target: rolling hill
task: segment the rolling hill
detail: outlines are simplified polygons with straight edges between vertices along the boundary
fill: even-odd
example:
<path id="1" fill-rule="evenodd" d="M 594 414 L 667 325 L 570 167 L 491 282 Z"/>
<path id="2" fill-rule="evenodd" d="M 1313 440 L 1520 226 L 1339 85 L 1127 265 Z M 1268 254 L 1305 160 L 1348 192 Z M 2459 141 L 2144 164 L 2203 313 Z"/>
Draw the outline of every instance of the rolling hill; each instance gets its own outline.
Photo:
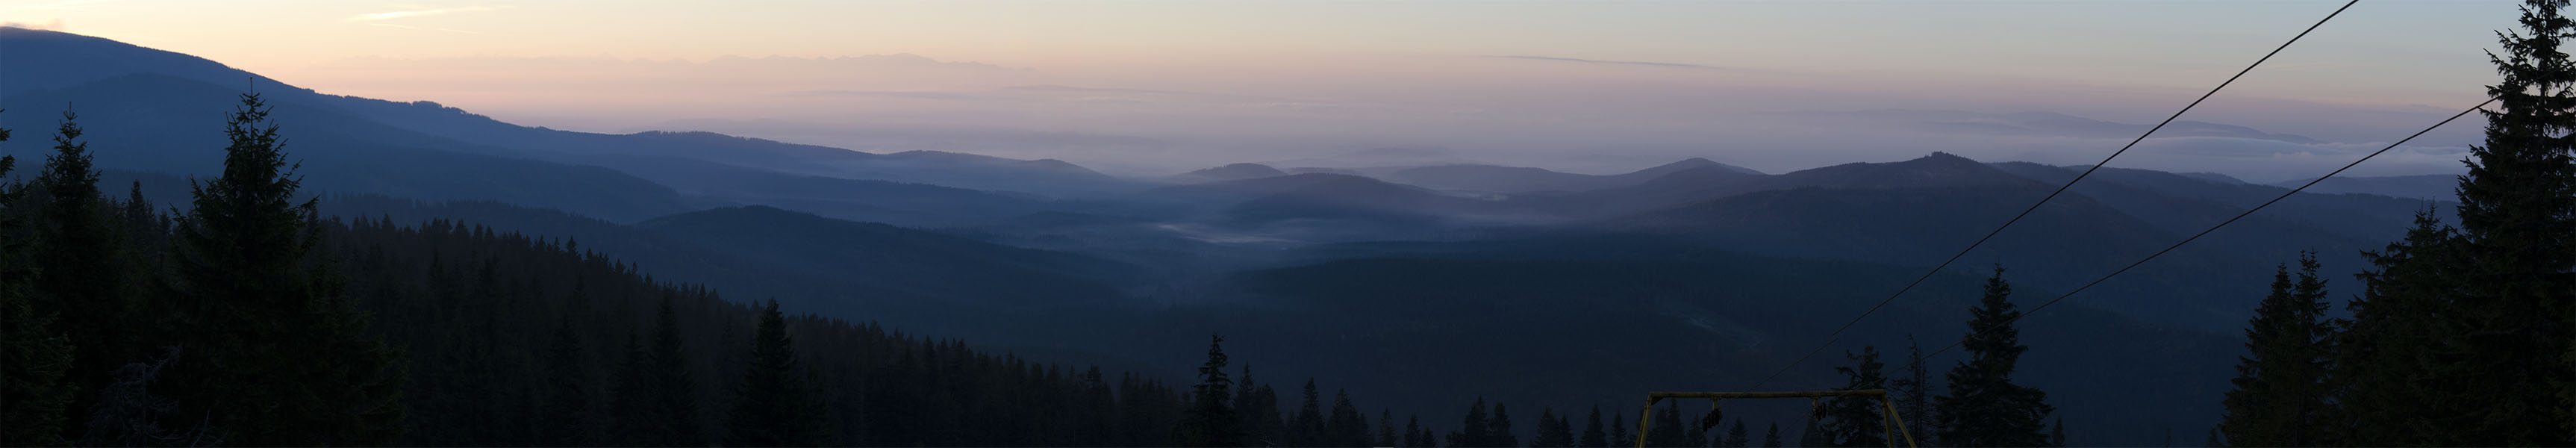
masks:
<path id="1" fill-rule="evenodd" d="M 1302 242 L 1319 242 L 1388 239 L 1438 238 L 1452 230 L 1511 219 L 1499 202 L 1451 195 L 1415 186 L 1397 184 L 1357 175 L 1322 173 L 1301 174 L 1159 188 L 1137 196 L 1140 200 L 1170 204 L 1178 211 L 1171 216 L 1186 224 L 1208 227 L 1241 234 L 1225 238 L 1256 238 Z"/>
<path id="2" fill-rule="evenodd" d="M 455 151 L 472 145 L 396 128 L 357 118 L 307 96 L 279 95 L 268 98 L 275 119 L 283 123 L 288 153 L 302 162 L 301 170 L 309 187 L 342 193 L 372 193 L 432 200 L 490 200 L 565 210 L 615 220 L 632 220 L 686 210 L 685 199 L 669 188 L 635 176 L 603 168 L 490 155 L 489 151 Z M 238 91 L 197 81 L 156 74 L 133 74 L 57 89 L 41 90 L 0 98 L 0 104 L 74 104 L 100 168 L 192 175 L 212 174 L 220 168 L 225 144 L 222 117 L 236 106 Z M 0 114 L 0 126 L 38 134 L 52 130 L 60 115 L 12 105 L 8 113 Z M 7 153 L 41 161 L 42 145 L 9 145 Z M 15 70 L 0 69 L 0 80 L 6 77 Z"/>
<path id="3" fill-rule="evenodd" d="M 1706 168 L 1737 174 L 1760 175 L 1758 171 L 1718 163 L 1702 158 L 1691 158 L 1634 172 L 1612 175 L 1592 175 L 1561 172 L 1538 168 L 1467 164 L 1412 167 L 1361 171 L 1389 181 L 1436 189 L 1513 194 L 1547 192 L 1577 192 L 1638 185 L 1678 172 Z"/>
<path id="4" fill-rule="evenodd" d="M 1925 157 L 1895 163 L 1852 163 L 1771 175 L 1719 166 L 1704 166 L 1674 171 L 1636 185 L 1560 195 L 1535 195 L 1512 198 L 1517 206 L 1572 216 L 1599 217 L 1627 215 L 1675 207 L 1690 203 L 1750 192 L 1799 188 L 1896 189 L 1936 186 L 1946 187 L 1980 185 L 2031 184 L 2029 180 L 1997 175 L 1973 161 L 1953 155 L 1937 152 Z"/>
<path id="5" fill-rule="evenodd" d="M 1744 191 L 1673 207 L 1597 220 L 1602 231 L 1680 236 L 1721 248 L 1774 256 L 1838 259 L 1925 266 L 1941 262 L 2057 187 L 1963 158 L 1938 154 L 1906 162 L 1841 165 L 1743 181 L 1715 191 Z M 2066 291 L 2147 255 L 2242 210 L 2209 200 L 2158 194 L 2107 179 L 2078 184 L 2077 190 L 2056 198 L 1952 266 L 1967 269 L 1998 263 L 2027 274 L 2034 286 Z M 2292 259 L 2299 250 L 2320 250 L 2332 270 L 2359 269 L 2356 253 L 2372 240 L 2320 229 L 2297 220 L 2259 219 L 2239 223 L 2072 299 L 2146 320 L 2215 329 L 2235 328 L 2250 308 L 2274 264 Z M 2155 174 L 2196 183 L 2204 181 L 2161 173 Z M 2337 216 L 2371 216 L 2347 212 Z"/>
<path id="6" fill-rule="evenodd" d="M 2449 201 L 2456 199 L 2457 175 L 2435 174 L 2434 175 L 2337 177 L 2324 180 L 2306 191 L 2320 193 L 2358 193 L 2420 200 Z M 2293 180 L 2272 184 L 2278 187 L 2294 187 L 2306 183 L 2306 180 Z"/>
<path id="7" fill-rule="evenodd" d="M 1190 184 L 1231 181 L 1288 175 L 1287 173 L 1266 165 L 1251 163 L 1235 163 L 1222 166 L 1202 169 L 1167 177 L 1166 179 L 1177 183 Z"/>
<path id="8" fill-rule="evenodd" d="M 1058 160 L 1032 161 L 925 151 L 877 154 L 700 132 L 587 133 L 515 125 L 430 102 L 399 102 L 325 94 L 291 86 L 201 58 L 68 33 L 0 27 L 0 102 L 12 112 L 0 115 L 0 125 L 16 129 L 51 129 L 57 104 L 76 104 L 99 143 L 101 168 L 189 174 L 211 169 L 220 154 L 204 142 L 219 138 L 220 114 L 234 107 L 237 93 L 257 91 L 279 109 L 275 117 L 289 126 L 290 152 L 337 178 L 315 178 L 312 187 L 348 193 L 376 193 L 424 199 L 490 200 L 566 210 L 626 222 L 708 204 L 741 203 L 798 206 L 847 202 L 846 190 L 824 189 L 809 197 L 781 197 L 774 188 L 753 195 L 682 198 L 664 185 L 728 182 L 747 176 L 776 176 L 789 183 L 817 177 L 1027 192 L 1046 197 L 1123 194 L 1143 189 L 1145 184 L 1108 177 Z M 724 179 L 697 178 L 704 170 L 659 169 L 645 175 L 593 168 L 640 158 L 689 160 L 749 169 L 723 172 Z M 898 210 L 964 216 L 977 212 Z"/>
<path id="9" fill-rule="evenodd" d="M 1115 302 L 1122 294 L 1102 281 L 1135 281 L 1127 275 L 1134 266 L 1072 254 L 1008 247 L 960 237 L 881 224 L 845 221 L 763 206 L 712 209 L 656 218 L 637 224 L 641 228 L 700 245 L 757 255 L 774 267 L 819 276 L 833 276 L 864 281 L 914 300 L 969 301 L 982 305 L 1006 307 L 1047 307 Z"/>
<path id="10" fill-rule="evenodd" d="M 1458 398 L 1484 393 L 1567 410 L 1651 388 L 1700 389 L 1744 383 L 1817 341 L 1811 340 L 2074 176 L 2062 166 L 1980 162 L 1943 153 L 1891 163 L 1853 163 L 1771 175 L 1695 158 L 1615 176 L 1389 157 L 1387 166 L 1312 170 L 1240 163 L 1184 174 L 1181 186 L 1107 176 L 1069 163 L 926 151 L 879 154 L 702 132 L 585 133 L 515 125 L 435 103 L 382 101 L 304 91 L 198 58 L 61 33 L 0 28 L 0 125 L 39 137 L 54 124 L 53 104 L 75 104 L 112 179 L 139 179 L 154 200 L 168 202 L 185 178 L 219 167 L 220 118 L 248 80 L 274 104 L 311 189 L 326 191 L 325 213 L 401 221 L 452 219 L 571 241 L 661 278 L 706 283 L 737 299 L 777 298 L 801 313 L 891 322 L 911 331 L 1071 353 L 1103 353 L 1182 372 L 1197 354 L 1159 349 L 1224 330 L 1239 349 L 1289 367 L 1265 372 L 1368 379 L 1351 387 L 1397 408 L 1443 416 Z M 2244 321 L 2273 267 L 2301 250 L 2324 251 L 2330 273 L 2355 271 L 2352 254 L 2394 238 L 2414 211 L 2441 204 L 2360 193 L 2302 195 L 2029 320 L 2029 378 L 2047 388 L 2077 427 L 2100 428 L 2102 440 L 2145 443 L 2157 427 L 2204 428 Z M 2285 190 L 2213 177 L 2106 168 L 1987 244 L 1845 339 L 1891 351 L 1910 335 L 1936 347 L 1955 334 L 1980 270 L 2004 264 L 2033 305 Z M 1830 356 L 1795 372 L 1785 384 L 1830 387 Z M 2112 124 L 2039 120 L 2024 124 L 2092 133 Z M 11 144 L 8 153 L 39 160 L 38 145 Z M 2135 388 L 2085 388 L 2087 380 L 2135 383 Z"/>

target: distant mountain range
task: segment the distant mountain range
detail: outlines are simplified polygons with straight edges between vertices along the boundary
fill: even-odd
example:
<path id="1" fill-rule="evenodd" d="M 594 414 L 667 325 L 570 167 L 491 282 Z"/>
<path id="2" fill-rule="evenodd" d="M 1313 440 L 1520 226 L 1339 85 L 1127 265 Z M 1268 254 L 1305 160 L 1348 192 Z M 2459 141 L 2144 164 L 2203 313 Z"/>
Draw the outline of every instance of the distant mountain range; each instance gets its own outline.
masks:
<path id="1" fill-rule="evenodd" d="M 187 179 L 220 169 L 221 118 L 244 90 L 263 92 L 325 213 L 352 219 L 458 220 L 569 241 L 667 280 L 709 284 L 736 300 L 778 298 L 794 311 L 873 321 L 941 337 L 977 338 L 979 346 L 1129 359 L 1183 373 L 1198 360 L 1140 348 L 1226 331 L 1230 346 L 1288 367 L 1262 375 L 1366 378 L 1352 392 L 1405 399 L 1389 406 L 1445 416 L 1459 396 L 1524 396 L 1564 410 L 1642 390 L 1734 384 L 1798 355 L 1834 326 L 2073 178 L 2077 169 L 2020 162 L 1986 163 L 1941 153 L 1896 162 L 1854 163 L 1774 174 L 1693 158 L 1622 174 L 1597 175 L 1471 163 L 1435 150 L 1389 148 L 1318 160 L 1231 164 L 1155 179 L 1110 177 L 1066 162 L 925 151 L 880 154 L 703 132 L 585 133 L 515 125 L 434 103 L 373 100 L 306 91 L 200 58 L 57 32 L 0 27 L 0 125 L 22 135 L 0 151 L 38 162 L 62 104 L 74 107 L 113 192 L 137 181 L 154 202 L 179 204 Z M 2394 240 L 2418 211 L 2448 216 L 2447 176 L 2334 179 L 2024 322 L 2034 350 L 2023 361 L 2034 384 L 2083 390 L 2050 395 L 2073 426 L 2099 432 L 2101 444 L 2151 444 L 2156 430 L 2206 427 L 2240 341 L 2236 334 L 2278 264 L 2315 249 L 2336 277 L 2360 269 L 2358 253 Z M 1893 352 L 1910 337 L 1935 347 L 1956 333 L 1978 276 L 2001 264 L 2032 305 L 2289 190 L 2215 175 L 2103 168 L 1836 343 Z M 2079 135 L 2132 132 L 2134 126 L 2047 114 L 1972 115 L 1882 110 L 1867 116 L 1973 132 Z M 2300 142 L 2314 139 L 2205 123 L 2179 123 L 2180 134 Z M 1829 360 L 1810 362 L 1783 385 L 1836 385 Z M 2076 387 L 2108 380 L 2134 388 Z"/>
<path id="2" fill-rule="evenodd" d="M 751 194 L 703 189 L 682 195 L 668 185 L 705 185 L 714 176 L 730 181 L 749 176 L 838 178 L 946 185 L 1023 193 L 1038 200 L 1141 190 L 1150 184 L 1113 178 L 1055 160 L 1026 161 L 956 153 L 914 152 L 879 154 L 695 132 L 652 132 L 610 135 L 517 126 L 430 102 L 407 103 L 320 94 L 199 58 L 59 32 L 0 27 L 0 80 L 0 100 L 12 104 L 71 104 L 93 134 L 101 167 L 190 174 L 209 173 L 220 159 L 220 118 L 241 92 L 260 91 L 297 140 L 289 143 L 315 175 L 309 186 L 335 191 L 433 199 L 491 200 L 561 209 L 628 222 L 712 204 L 804 205 L 815 203 L 881 211 L 850 216 L 920 225 L 955 224 L 941 219 L 907 219 L 905 215 L 948 216 L 948 210 L 923 210 L 842 189 L 799 191 L 772 189 Z M 0 117 L 0 125 L 16 129 L 50 129 L 57 117 L 51 108 L 18 107 Z"/>
<path id="3" fill-rule="evenodd" d="M 2128 139 L 2153 127 L 2148 124 L 2117 123 L 2051 112 L 1987 113 L 1950 110 L 1878 109 L 1846 112 L 1816 112 L 1811 114 L 1824 115 L 1868 121 L 1875 125 L 1893 125 L 1944 133 L 1964 134 Z M 2305 145 L 2327 143 L 2322 140 L 2300 135 L 2268 132 L 2248 127 L 2179 119 L 2156 131 L 2155 137 L 2215 137 L 2266 140 Z"/>
<path id="4" fill-rule="evenodd" d="M 2455 200 L 2458 175 L 2431 175 L 2388 176 L 2380 177 L 2341 177 L 2327 178 L 2306 191 L 2320 193 L 2354 193 L 2437 201 Z M 2305 180 L 2292 180 L 2273 184 L 2282 187 L 2295 187 L 2308 182 Z"/>
<path id="5" fill-rule="evenodd" d="M 1590 175 L 1559 172 L 1537 168 L 1484 165 L 1443 165 L 1399 168 L 1378 175 L 1389 180 L 1439 189 L 1514 194 L 1518 193 L 1587 191 L 1638 185 L 1678 172 L 1706 168 L 1745 174 L 1762 174 L 1757 171 L 1719 163 L 1700 158 L 1691 158 L 1680 161 L 1628 173 L 1613 175 Z"/>
<path id="6" fill-rule="evenodd" d="M 1171 176 L 1167 179 L 1175 182 L 1188 184 L 1229 181 L 1281 176 L 1289 174 L 1269 166 L 1255 163 L 1236 163 L 1217 167 L 1202 169 Z"/>

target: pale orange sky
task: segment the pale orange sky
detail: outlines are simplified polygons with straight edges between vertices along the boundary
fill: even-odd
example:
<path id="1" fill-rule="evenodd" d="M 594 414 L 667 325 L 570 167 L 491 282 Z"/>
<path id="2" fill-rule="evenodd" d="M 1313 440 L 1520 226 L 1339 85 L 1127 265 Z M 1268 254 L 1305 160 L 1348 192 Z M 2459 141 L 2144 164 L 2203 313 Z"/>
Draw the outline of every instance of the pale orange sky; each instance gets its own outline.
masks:
<path id="1" fill-rule="evenodd" d="M 440 102 L 524 124 L 606 132 L 685 126 L 874 150 L 921 144 L 850 136 L 854 129 L 1069 133 L 1151 140 L 1155 149 L 1093 147 L 1072 143 L 967 145 L 1016 158 L 1046 156 L 1139 173 L 1215 162 L 1294 158 L 1376 146 L 1443 147 L 1466 159 L 1602 171 L 1690 154 L 1780 171 L 1842 160 L 1876 160 L 1944 149 L 1970 155 L 2070 163 L 2100 152 L 2085 142 L 1982 142 L 1824 131 L 1787 137 L 1763 113 L 1781 110 L 1939 109 L 1997 113 L 2048 111 L 2130 123 L 2153 122 L 2341 4 L 2333 1 L 1967 1 L 1963 2 L 1066 0 L 684 1 L 287 1 L 19 0 L 0 5 L 0 21 L 85 34 L 200 56 L 328 93 Z M 2481 49 L 2493 47 L 2492 30 L 2510 25 L 2513 1 L 2367 1 L 2344 14 L 2185 119 L 2237 124 L 2340 142 L 2385 141 L 2477 100 L 2492 75 Z M 763 62 L 716 61 L 727 56 L 804 58 Z M 1030 85 L 1122 90 L 1025 90 Z M 923 58 L 817 59 L 891 54 Z"/>

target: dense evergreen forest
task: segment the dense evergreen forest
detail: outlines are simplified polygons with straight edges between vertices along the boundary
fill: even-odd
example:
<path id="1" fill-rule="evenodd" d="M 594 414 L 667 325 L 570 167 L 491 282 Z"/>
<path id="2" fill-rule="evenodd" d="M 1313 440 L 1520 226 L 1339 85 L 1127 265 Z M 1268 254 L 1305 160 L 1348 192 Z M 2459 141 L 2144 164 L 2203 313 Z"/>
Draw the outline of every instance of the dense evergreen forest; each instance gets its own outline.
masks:
<path id="1" fill-rule="evenodd" d="M 76 115 L 66 111 L 51 137 L 53 153 L 21 179 L 0 186 L 0 445 L 819 446 L 1214 446 L 1603 447 L 1886 446 L 1885 413 L 1872 399 L 1825 399 L 1795 421 L 1752 422 L 1714 406 L 1673 402 L 1638 423 L 1618 396 L 1583 410 L 1508 406 L 1508 397 L 1458 397 L 1459 417 L 1397 414 L 1315 380 L 1262 382 L 1213 335 L 1196 375 L 1182 379 L 1023 358 L 862 322 L 787 314 L 776 301 L 727 298 L 707 287 L 664 281 L 563 237 L 523 235 L 450 220 L 324 219 L 259 96 L 247 94 L 227 122 L 222 174 L 191 182 L 188 204 L 153 204 L 135 183 L 118 200 L 102 188 Z M 2489 91 L 2501 100 L 2460 184 L 2456 225 L 2426 211 L 2402 240 L 2372 251 L 2342 316 L 2330 312 L 2336 284 L 2310 251 L 2280 265 L 2246 332 L 2245 347 L 2220 425 L 2206 434 L 2212 446 L 2405 445 L 2576 445 L 2576 137 L 2576 66 L 2558 47 L 2576 28 L 2560 14 L 2566 0 L 2532 0 L 2495 62 L 2505 79 Z M 1939 376 L 1919 345 L 1897 353 L 1866 345 L 1844 354 L 1842 389 L 1889 389 L 1912 440 L 1927 446 L 2067 446 L 2067 431 L 2047 393 L 2013 378 L 2024 353 L 2012 284 L 1997 265 L 1966 314 L 1959 359 Z M 0 177 L 18 170 L 19 160 L 0 156 Z"/>
<path id="2" fill-rule="evenodd" d="M 316 220 L 312 200 L 298 201 L 294 174 L 256 96 L 247 96 L 229 126 L 234 138 L 224 177 L 197 186 L 191 210 L 171 217 L 134 193 L 121 202 L 101 197 L 75 117 L 67 113 L 44 171 L 34 182 L 9 185 L 7 284 L 7 371 L 5 444 L 13 445 L 294 445 L 361 444 L 442 445 L 794 446 L 815 445 L 1139 446 L 1167 444 L 1183 398 L 1160 380 L 976 352 L 961 342 L 914 337 L 861 323 L 782 315 L 774 301 L 760 308 L 722 300 L 705 288 L 657 282 L 627 265 L 581 250 L 573 240 L 545 240 L 439 220 L 406 227 L 386 220 Z M 1345 396 L 1335 409 L 1336 422 L 1358 419 Z"/>
<path id="3" fill-rule="evenodd" d="M 191 204 L 164 209 L 145 199 L 137 183 L 119 200 L 102 193 L 75 115 L 65 112 L 50 155 L 31 181 L 7 184 L 0 309 L 7 310 L 3 442 L 13 445 L 266 445 L 967 446 L 1609 446 L 1630 441 L 1628 415 L 1589 410 L 1578 434 L 1571 410 L 1543 408 L 1519 431 L 1507 404 L 1475 397 L 1455 426 L 1381 410 L 1372 417 L 1344 390 L 1326 396 L 1313 378 L 1304 381 L 1293 407 L 1246 365 L 1230 369 L 1218 337 L 1195 383 L 1183 388 L 1144 374 L 1038 362 L 862 323 L 783 314 L 775 303 L 730 302 L 707 288 L 655 280 L 627 264 L 581 249 L 576 239 L 540 238 L 439 219 L 408 225 L 387 219 L 323 220 L 300 185 L 282 136 L 256 95 L 247 95 L 227 124 L 226 167 L 221 177 L 191 183 Z M 1726 435 L 1713 430 L 1720 420 L 1685 425 L 1678 407 L 1666 411 L 1644 438 L 1653 446 L 1747 446 L 1741 418 Z M 1876 414 L 1840 413 L 1804 420 L 1804 446 L 1876 446 Z M 1990 291 L 1983 309 L 2009 311 L 2004 292 Z M 1859 358 L 1860 378 L 1879 376 L 1875 358 Z"/>
<path id="4" fill-rule="evenodd" d="M 2211 446 L 2564 446 L 2576 443 L 2576 140 L 2576 67 L 2561 47 L 2576 29 L 2564 13 L 2566 0 L 2530 0 L 2523 8 L 2518 31 L 2497 33 L 2505 53 L 2490 56 L 2503 80 L 2488 88 L 2501 110 L 2487 110 L 2486 144 L 2471 147 L 2467 175 L 2459 177 L 2456 226 L 2430 212 L 2420 213 L 2404 239 L 2363 254 L 2373 266 L 2353 276 L 2360 285 L 2345 303 L 2349 317 L 2330 317 L 2332 280 L 2320 272 L 2314 253 L 2299 253 L 2295 268 L 2284 262 L 2246 330 L 2247 339 L 2221 424 L 2208 435 Z"/>

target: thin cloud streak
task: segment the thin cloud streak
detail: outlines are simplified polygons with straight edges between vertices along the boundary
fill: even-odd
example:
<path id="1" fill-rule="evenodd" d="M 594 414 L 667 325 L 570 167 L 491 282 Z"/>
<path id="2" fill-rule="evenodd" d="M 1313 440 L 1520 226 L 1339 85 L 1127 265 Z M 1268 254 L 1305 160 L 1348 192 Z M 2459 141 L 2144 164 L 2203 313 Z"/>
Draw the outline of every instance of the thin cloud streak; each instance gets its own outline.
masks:
<path id="1" fill-rule="evenodd" d="M 66 30 L 63 20 L 57 18 L 44 23 L 17 22 L 17 21 L 0 22 L 0 27 L 9 27 L 38 30 L 62 31 Z"/>
<path id="2" fill-rule="evenodd" d="M 97 11 L 90 6 L 109 3 L 109 0 L 61 0 L 50 2 L 18 6 L 27 10 L 89 11 Z"/>
<path id="3" fill-rule="evenodd" d="M 510 8 L 506 6 L 479 6 L 398 11 L 358 14 L 345 20 L 351 22 L 370 22 L 415 17 L 420 17 L 460 13 L 497 11 Z"/>
<path id="4" fill-rule="evenodd" d="M 1634 65 L 1679 68 L 1702 69 L 1725 69 L 1721 67 L 1698 64 L 1663 62 L 1641 61 L 1615 61 L 1528 55 L 1493 55 L 1488 57 L 1501 58 L 1586 63 L 1599 64 Z"/>
<path id="5" fill-rule="evenodd" d="M 410 30 L 419 30 L 440 31 L 454 33 L 478 35 L 484 34 L 480 32 L 443 28 L 414 26 L 385 23 L 370 23 L 371 26 L 387 27 Z"/>
<path id="6" fill-rule="evenodd" d="M 880 91 L 858 90 L 806 90 L 785 93 L 782 95 L 795 96 L 858 96 L 948 100 L 975 99 L 975 95 L 953 92 L 923 91 Z"/>

